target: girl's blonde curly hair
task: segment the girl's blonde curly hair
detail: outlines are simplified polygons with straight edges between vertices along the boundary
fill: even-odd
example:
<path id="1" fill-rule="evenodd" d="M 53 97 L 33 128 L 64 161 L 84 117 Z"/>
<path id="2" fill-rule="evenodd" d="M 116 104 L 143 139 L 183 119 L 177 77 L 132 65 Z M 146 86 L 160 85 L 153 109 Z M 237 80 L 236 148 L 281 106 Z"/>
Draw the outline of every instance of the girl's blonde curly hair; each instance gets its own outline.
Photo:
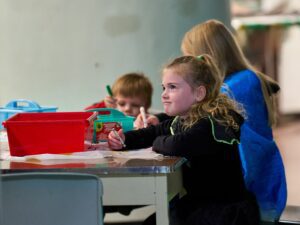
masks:
<path id="1" fill-rule="evenodd" d="M 239 129 L 239 125 L 235 120 L 230 112 L 234 111 L 244 116 L 244 111 L 241 105 L 231 99 L 226 95 L 221 93 L 220 90 L 222 83 L 220 73 L 213 60 L 209 55 L 205 54 L 196 57 L 192 56 L 183 56 L 175 59 L 164 68 L 167 69 L 171 69 L 175 70 L 176 74 L 182 77 L 191 87 L 193 91 L 200 86 L 204 86 L 206 90 L 206 95 L 203 100 L 192 105 L 187 117 L 184 121 L 183 125 L 185 129 L 192 127 L 200 118 L 211 117 L 223 125 L 231 127 L 237 130 Z"/>

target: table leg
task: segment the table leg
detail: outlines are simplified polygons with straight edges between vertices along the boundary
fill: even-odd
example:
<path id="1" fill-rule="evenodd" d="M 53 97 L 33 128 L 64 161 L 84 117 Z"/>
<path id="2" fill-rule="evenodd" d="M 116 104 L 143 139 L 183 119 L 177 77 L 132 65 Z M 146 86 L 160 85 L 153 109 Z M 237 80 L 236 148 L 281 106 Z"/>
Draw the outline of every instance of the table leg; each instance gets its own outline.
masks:
<path id="1" fill-rule="evenodd" d="M 168 193 L 167 176 L 157 176 L 155 180 L 156 180 L 155 189 L 156 193 L 155 194 L 155 198 L 156 216 L 156 224 L 159 225 L 168 225 L 169 223 L 169 208 Z"/>

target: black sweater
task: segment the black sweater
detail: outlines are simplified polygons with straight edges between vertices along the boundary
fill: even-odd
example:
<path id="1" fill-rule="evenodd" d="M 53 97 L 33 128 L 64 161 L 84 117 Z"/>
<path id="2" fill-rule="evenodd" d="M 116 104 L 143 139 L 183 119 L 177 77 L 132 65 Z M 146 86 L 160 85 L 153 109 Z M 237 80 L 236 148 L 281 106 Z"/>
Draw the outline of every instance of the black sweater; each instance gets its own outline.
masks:
<path id="1" fill-rule="evenodd" d="M 225 225 L 255 225 L 259 224 L 259 213 L 257 204 L 255 199 L 246 189 L 244 182 L 238 148 L 238 142 L 240 133 L 229 127 L 224 126 L 209 118 L 205 118 L 200 120 L 189 129 L 183 130 L 180 120 L 172 124 L 172 120 L 166 120 L 158 125 L 134 131 L 125 132 L 125 142 L 128 149 L 138 149 L 153 146 L 153 150 L 164 155 L 185 157 L 189 162 L 182 166 L 183 178 L 183 184 L 187 192 L 185 196 L 175 203 L 173 207 L 176 212 L 177 217 L 176 221 L 181 221 L 180 224 L 189 225 L 200 224 Z M 236 120 L 240 125 L 243 120 L 239 115 L 236 115 Z M 170 126 L 172 126 L 174 135 L 171 134 Z"/>
<path id="2" fill-rule="evenodd" d="M 180 124 L 179 129 L 173 136 L 170 130 L 172 120 L 167 120 L 156 126 L 151 126 L 147 128 L 125 133 L 125 142 L 128 149 L 135 149 L 153 146 L 153 150 L 159 153 L 170 156 L 179 156 L 187 158 L 188 162 L 183 168 L 183 172 L 184 186 L 190 196 L 197 201 L 208 202 L 214 201 L 223 202 L 240 200 L 244 198 L 246 191 L 242 174 L 241 165 L 238 150 L 237 141 L 239 138 L 239 132 L 235 131 L 231 128 L 223 126 L 208 118 L 206 118 L 199 121 L 189 129 L 185 131 L 180 130 Z"/>

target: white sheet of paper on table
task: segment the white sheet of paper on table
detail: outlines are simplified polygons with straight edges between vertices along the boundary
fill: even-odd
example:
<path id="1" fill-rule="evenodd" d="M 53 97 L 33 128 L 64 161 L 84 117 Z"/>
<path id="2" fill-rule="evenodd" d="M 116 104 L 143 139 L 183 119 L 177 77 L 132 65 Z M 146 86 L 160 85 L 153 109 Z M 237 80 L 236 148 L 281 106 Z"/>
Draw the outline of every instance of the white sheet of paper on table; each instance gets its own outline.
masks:
<path id="1" fill-rule="evenodd" d="M 107 151 L 97 150 L 80 152 L 76 152 L 68 154 L 45 154 L 29 155 L 21 157 L 11 156 L 9 154 L 3 155 L 1 157 L 3 160 L 18 161 L 22 162 L 27 161 L 37 160 L 41 161 L 50 160 L 56 160 L 67 159 L 72 160 L 76 159 L 78 160 L 95 159 L 99 159 L 108 157 L 121 158 L 134 159 L 132 158 L 143 159 L 151 159 L 155 158 L 162 157 L 162 155 L 152 151 L 152 148 L 146 148 L 148 149 L 143 149 L 131 151 Z"/>

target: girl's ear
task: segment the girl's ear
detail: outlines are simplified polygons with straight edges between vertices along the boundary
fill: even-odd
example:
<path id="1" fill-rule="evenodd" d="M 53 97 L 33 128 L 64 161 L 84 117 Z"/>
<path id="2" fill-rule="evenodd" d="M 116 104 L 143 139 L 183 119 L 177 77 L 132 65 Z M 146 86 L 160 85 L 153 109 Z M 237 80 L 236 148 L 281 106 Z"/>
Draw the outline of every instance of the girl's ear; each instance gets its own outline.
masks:
<path id="1" fill-rule="evenodd" d="M 195 91 L 196 99 L 197 102 L 200 102 L 205 98 L 206 94 L 206 90 L 205 86 L 201 85 L 202 86 L 197 87 Z"/>

